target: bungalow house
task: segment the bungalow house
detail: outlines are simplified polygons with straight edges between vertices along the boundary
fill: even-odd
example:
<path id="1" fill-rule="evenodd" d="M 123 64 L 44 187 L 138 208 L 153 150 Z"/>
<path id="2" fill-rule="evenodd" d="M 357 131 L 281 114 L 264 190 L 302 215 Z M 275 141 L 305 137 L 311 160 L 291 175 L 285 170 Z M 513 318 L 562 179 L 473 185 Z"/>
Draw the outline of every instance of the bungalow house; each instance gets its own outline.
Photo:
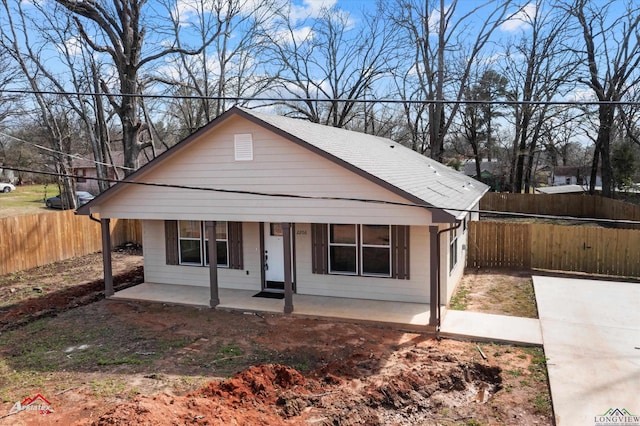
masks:
<path id="1" fill-rule="evenodd" d="M 469 219 L 476 219 L 479 200 L 489 187 L 386 138 L 311 123 L 305 121 L 234 107 L 77 210 L 80 215 L 99 215 L 102 228 L 106 296 L 113 295 L 111 271 L 109 222 L 112 217 L 142 220 L 145 284 L 207 288 L 208 306 L 224 306 L 224 295 L 237 291 L 283 296 L 281 310 L 293 312 L 297 297 L 330 297 L 342 301 L 366 300 L 423 304 L 431 308 L 424 326 L 437 326 L 440 304 L 446 304 L 463 273 Z"/>
<path id="2" fill-rule="evenodd" d="M 569 185 L 589 185 L 590 176 L 591 172 L 591 168 L 586 166 L 554 166 L 551 175 L 548 179 L 548 185 L 552 186 Z M 597 170 L 595 186 L 602 186 L 602 182 L 600 169 Z"/>
<path id="3" fill-rule="evenodd" d="M 506 189 L 508 184 L 508 173 L 507 168 L 502 162 L 495 159 L 491 160 L 483 159 L 480 163 L 480 176 L 477 176 L 476 161 L 472 159 L 465 161 L 463 170 L 464 174 L 473 178 L 481 181 L 489 185 L 492 191 L 499 192 Z"/>
<path id="4" fill-rule="evenodd" d="M 76 185 L 76 189 L 80 191 L 86 191 L 96 195 L 100 192 L 97 181 L 95 179 L 97 176 L 97 169 L 95 161 L 85 158 L 72 158 L 72 163 L 71 172 L 75 177 Z M 120 151 L 112 151 L 111 158 L 112 164 L 107 169 L 107 179 L 116 180 L 125 174 L 124 159 L 124 152 Z M 153 154 L 148 148 L 140 152 L 138 159 L 140 166 L 148 163 Z"/>

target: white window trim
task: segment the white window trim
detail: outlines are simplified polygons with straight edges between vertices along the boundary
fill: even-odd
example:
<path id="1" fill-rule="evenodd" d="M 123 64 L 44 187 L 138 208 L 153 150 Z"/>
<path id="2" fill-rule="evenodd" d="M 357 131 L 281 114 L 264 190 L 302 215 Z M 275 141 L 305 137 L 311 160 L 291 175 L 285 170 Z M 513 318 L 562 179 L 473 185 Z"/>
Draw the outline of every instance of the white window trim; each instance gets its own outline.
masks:
<path id="1" fill-rule="evenodd" d="M 180 232 L 180 221 L 178 221 L 178 236 L 177 240 L 178 248 L 178 264 L 182 266 L 209 266 L 209 262 L 205 255 L 206 251 L 206 246 L 209 240 L 206 231 L 205 221 L 198 221 L 200 226 L 200 238 L 186 237 L 181 237 Z M 184 240 L 193 241 L 199 241 L 201 263 L 193 262 L 183 262 L 182 257 L 182 252 L 180 242 Z M 223 241 L 227 244 L 226 257 L 226 264 L 217 264 L 217 268 L 229 268 L 229 233 L 228 222 L 224 221 L 226 230 L 227 239 L 216 239 L 216 243 L 219 241 Z"/>
<path id="2" fill-rule="evenodd" d="M 391 225 L 386 225 L 388 228 L 389 241 L 387 245 L 379 245 L 365 244 L 363 234 L 362 227 L 367 225 L 358 225 L 360 233 L 360 259 L 364 259 L 364 255 L 363 250 L 365 247 L 376 248 L 383 248 L 388 249 L 389 255 L 389 273 L 385 274 L 365 273 L 363 267 L 364 269 L 364 261 L 360 262 L 361 265 L 360 270 L 360 276 L 377 277 L 382 277 L 389 278 L 393 275 L 391 269 L 392 263 L 391 236 Z"/>
<path id="3" fill-rule="evenodd" d="M 358 226 L 354 224 L 352 225 L 355 229 L 356 234 L 354 239 L 355 243 L 331 243 L 331 225 L 337 225 L 335 224 L 328 224 L 327 228 L 328 236 L 328 242 L 327 246 L 328 254 L 328 270 L 329 274 L 333 275 L 337 275 L 358 276 L 359 267 L 358 250 Z M 336 271 L 332 270 L 331 253 L 331 247 L 351 247 L 355 248 L 356 260 L 355 262 L 356 264 L 355 272 L 341 271 Z"/>
<path id="4" fill-rule="evenodd" d="M 196 238 L 192 237 L 181 237 L 181 231 L 180 220 L 178 223 L 178 248 L 179 264 L 186 266 L 202 266 L 203 253 L 202 242 L 202 233 L 203 229 L 202 224 L 200 221 L 200 237 Z M 182 260 L 182 252 L 181 241 L 198 241 L 200 249 L 200 262 L 187 262 Z"/>
<path id="5" fill-rule="evenodd" d="M 220 239 L 216 238 L 216 242 L 225 242 L 227 247 L 226 254 L 226 264 L 217 264 L 217 267 L 222 268 L 229 268 L 229 231 L 228 222 L 225 221 L 225 231 L 226 239 Z M 205 238 L 204 245 L 208 244 L 208 239 L 205 233 Z M 209 266 L 208 257 L 205 261 L 205 266 Z M 218 224 L 222 222 L 216 222 L 216 227 Z M 217 234 L 217 230 L 213 231 Z M 203 225 L 204 227 L 204 222 Z"/>
<path id="6" fill-rule="evenodd" d="M 457 245 L 458 237 L 458 226 L 450 231 L 449 254 L 449 262 L 450 264 L 449 271 L 450 275 L 455 268 L 458 262 L 458 243 Z M 451 256 L 452 248 L 456 249 L 455 250 L 455 264 L 453 261 L 453 256 Z"/>
<path id="7" fill-rule="evenodd" d="M 356 235 L 355 243 L 331 243 L 331 226 L 336 224 L 327 224 L 328 242 L 327 246 L 328 266 L 328 275 L 334 275 L 357 276 L 367 277 L 390 278 L 393 276 L 392 263 L 391 225 L 387 225 L 389 230 L 389 245 L 378 245 L 364 244 L 363 239 L 362 224 L 354 224 Z M 389 274 L 381 274 L 365 273 L 363 270 L 363 247 L 384 248 L 388 249 L 389 255 Z M 355 247 L 356 258 L 355 261 L 356 265 L 355 272 L 336 271 L 332 270 L 331 248 L 336 246 L 343 247 Z"/>

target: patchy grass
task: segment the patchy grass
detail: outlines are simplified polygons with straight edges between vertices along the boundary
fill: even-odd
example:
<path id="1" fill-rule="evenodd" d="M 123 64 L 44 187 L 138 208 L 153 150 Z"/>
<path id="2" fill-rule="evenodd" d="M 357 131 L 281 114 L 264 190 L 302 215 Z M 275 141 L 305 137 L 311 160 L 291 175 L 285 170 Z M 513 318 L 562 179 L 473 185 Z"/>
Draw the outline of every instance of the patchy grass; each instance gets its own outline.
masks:
<path id="1" fill-rule="evenodd" d="M 20 215 L 44 213 L 54 211 L 46 208 L 45 203 L 46 198 L 58 195 L 59 191 L 57 185 L 53 184 L 47 185 L 28 185 L 18 186 L 15 191 L 8 193 L 0 193 L 0 218 L 5 217 L 10 217 Z"/>
<path id="2" fill-rule="evenodd" d="M 456 310 L 466 310 L 469 297 L 470 290 L 465 283 L 460 283 L 456 291 L 452 297 L 449 304 L 449 309 Z"/>
<path id="3" fill-rule="evenodd" d="M 455 310 L 463 310 L 529 318 L 537 318 L 538 314 L 533 285 L 530 273 L 496 270 L 470 270 L 464 276 L 450 302 L 449 308 Z"/>

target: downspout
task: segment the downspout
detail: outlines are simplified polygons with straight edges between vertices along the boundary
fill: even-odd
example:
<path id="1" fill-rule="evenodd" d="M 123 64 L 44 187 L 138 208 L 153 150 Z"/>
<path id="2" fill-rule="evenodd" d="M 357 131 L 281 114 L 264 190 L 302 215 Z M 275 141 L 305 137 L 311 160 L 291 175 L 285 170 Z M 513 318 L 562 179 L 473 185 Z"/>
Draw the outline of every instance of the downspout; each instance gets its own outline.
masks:
<path id="1" fill-rule="evenodd" d="M 97 222 L 98 223 L 102 223 L 100 219 L 95 218 L 93 215 L 93 213 L 90 213 L 89 218 L 93 221 Z M 77 211 L 75 214 L 77 215 Z"/>
<path id="2" fill-rule="evenodd" d="M 437 281 L 436 295 L 437 305 L 436 328 L 436 339 L 440 340 L 441 316 L 441 305 L 440 301 L 441 297 L 440 295 L 441 291 L 441 273 L 440 269 L 441 263 L 441 247 L 440 238 L 441 234 L 451 231 L 455 229 L 459 228 L 462 222 L 460 220 L 456 220 L 455 225 L 438 231 L 437 233 L 436 244 L 437 268 L 438 268 Z"/>

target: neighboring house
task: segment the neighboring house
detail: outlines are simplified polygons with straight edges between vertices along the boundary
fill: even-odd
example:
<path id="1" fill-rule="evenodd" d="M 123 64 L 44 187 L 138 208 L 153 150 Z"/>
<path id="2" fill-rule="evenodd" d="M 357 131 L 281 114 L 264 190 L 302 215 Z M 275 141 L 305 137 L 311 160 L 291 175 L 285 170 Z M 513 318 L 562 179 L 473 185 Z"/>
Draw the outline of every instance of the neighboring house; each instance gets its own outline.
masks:
<path id="1" fill-rule="evenodd" d="M 589 189 L 588 185 L 568 184 L 570 185 L 549 186 L 536 188 L 536 193 L 549 194 L 560 194 L 583 193 L 588 193 Z M 596 187 L 597 189 L 600 187 Z"/>
<path id="2" fill-rule="evenodd" d="M 483 159 L 480 163 L 480 171 L 481 175 L 478 178 L 477 173 L 476 164 L 475 160 L 471 159 L 466 161 L 464 164 L 464 174 L 487 184 L 494 191 L 499 192 L 507 189 L 508 183 L 507 175 L 508 175 L 506 167 L 496 159 L 489 161 L 487 159 Z"/>
<path id="3" fill-rule="evenodd" d="M 548 184 L 553 186 L 566 185 L 589 185 L 591 171 L 591 167 L 581 166 L 556 166 L 552 168 L 552 173 L 548 180 Z M 596 178 L 596 186 L 602 186 L 601 174 L 599 169 Z"/>
<path id="4" fill-rule="evenodd" d="M 80 191 L 86 191 L 95 195 L 100 193 L 97 180 L 91 178 L 97 178 L 96 162 L 88 158 L 72 158 L 72 173 L 76 178 L 76 189 Z M 113 151 L 112 156 L 113 164 L 107 168 L 108 174 L 107 179 L 115 180 L 125 175 L 124 162 L 124 153 L 121 151 Z M 138 157 L 139 165 L 141 166 L 149 162 L 148 158 L 150 158 L 151 153 L 142 151 Z M 118 176 L 115 175 L 117 169 Z"/>
<path id="5" fill-rule="evenodd" d="M 110 247 L 109 218 L 142 219 L 145 281 L 149 283 L 209 287 L 211 296 L 210 306 L 219 305 L 219 289 L 284 292 L 283 311 L 293 312 L 296 294 L 431 304 L 429 325 L 437 325 L 438 300 L 445 305 L 463 274 L 469 220 L 477 219 L 478 204 L 487 186 L 390 140 L 374 136 L 234 107 L 78 210 L 78 214 L 99 214 L 102 222 L 103 247 Z M 113 295 L 110 272 L 110 251 L 104 251 L 106 294 Z"/>

